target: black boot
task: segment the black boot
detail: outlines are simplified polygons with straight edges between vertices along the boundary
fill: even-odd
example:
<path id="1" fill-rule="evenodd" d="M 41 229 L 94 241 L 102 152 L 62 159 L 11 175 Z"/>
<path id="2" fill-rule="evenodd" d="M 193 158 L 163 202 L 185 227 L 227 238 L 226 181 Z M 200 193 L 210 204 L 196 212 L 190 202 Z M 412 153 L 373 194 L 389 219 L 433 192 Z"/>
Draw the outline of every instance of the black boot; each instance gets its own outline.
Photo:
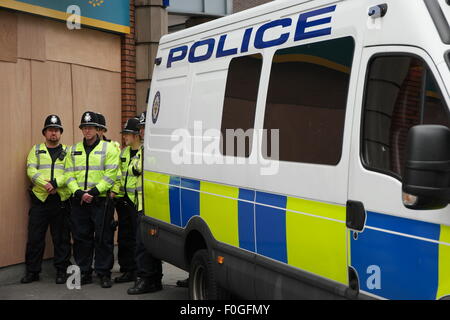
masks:
<path id="1" fill-rule="evenodd" d="M 104 288 L 110 288 L 112 287 L 112 283 L 111 278 L 110 276 L 103 275 L 105 276 L 101 276 L 101 287 Z"/>
<path id="2" fill-rule="evenodd" d="M 55 281 L 56 284 L 62 284 L 66 283 L 67 279 L 67 274 L 63 271 L 58 270 L 57 273 Z"/>
<path id="3" fill-rule="evenodd" d="M 39 273 L 37 273 L 27 272 L 25 276 L 21 279 L 21 283 L 24 284 L 30 283 L 35 281 L 39 281 Z"/>
<path id="4" fill-rule="evenodd" d="M 120 277 L 116 277 L 115 280 L 116 283 L 123 283 L 136 281 L 136 276 L 135 272 L 124 272 Z"/>
<path id="5" fill-rule="evenodd" d="M 88 273 L 82 273 L 81 276 L 81 285 L 92 284 L 93 282 L 92 278 L 92 274 Z"/>
<path id="6" fill-rule="evenodd" d="M 145 278 L 137 278 L 134 287 L 128 289 L 127 293 L 130 295 L 135 295 L 147 293 L 151 293 L 156 292 L 162 290 L 162 285 L 160 280 L 158 281 L 152 281 L 151 279 Z"/>

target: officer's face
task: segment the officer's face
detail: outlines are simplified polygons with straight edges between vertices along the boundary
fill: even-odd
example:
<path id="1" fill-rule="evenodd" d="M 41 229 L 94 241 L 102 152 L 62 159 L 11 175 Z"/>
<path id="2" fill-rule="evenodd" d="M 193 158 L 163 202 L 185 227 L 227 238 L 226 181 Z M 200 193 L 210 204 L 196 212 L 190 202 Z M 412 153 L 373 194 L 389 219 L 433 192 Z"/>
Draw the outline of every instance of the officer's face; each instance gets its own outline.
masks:
<path id="1" fill-rule="evenodd" d="M 50 142 L 55 143 L 59 142 L 61 137 L 61 133 L 60 129 L 56 128 L 47 128 L 44 132 L 44 134 L 46 141 Z"/>
<path id="2" fill-rule="evenodd" d="M 82 127 L 82 130 L 81 128 L 84 138 L 87 140 L 92 140 L 97 134 L 97 129 L 93 126 L 84 126 L 86 127 Z"/>
<path id="3" fill-rule="evenodd" d="M 144 139 L 145 133 L 145 126 L 141 126 L 143 127 L 140 127 L 140 132 L 139 130 L 140 134 L 141 139 Z"/>
<path id="4" fill-rule="evenodd" d="M 138 136 L 130 133 L 124 133 L 123 135 L 124 141 L 126 146 L 131 146 L 138 140 Z"/>

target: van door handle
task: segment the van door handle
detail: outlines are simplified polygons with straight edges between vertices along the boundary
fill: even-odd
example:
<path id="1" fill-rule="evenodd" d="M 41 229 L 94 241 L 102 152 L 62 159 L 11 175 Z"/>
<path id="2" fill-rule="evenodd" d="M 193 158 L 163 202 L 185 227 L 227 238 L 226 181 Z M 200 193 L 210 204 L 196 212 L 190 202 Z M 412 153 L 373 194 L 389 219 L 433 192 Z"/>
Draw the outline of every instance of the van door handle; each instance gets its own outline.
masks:
<path id="1" fill-rule="evenodd" d="M 346 206 L 346 224 L 347 228 L 359 232 L 363 231 L 366 221 L 367 216 L 366 211 L 362 202 L 358 201 L 348 200 Z"/>

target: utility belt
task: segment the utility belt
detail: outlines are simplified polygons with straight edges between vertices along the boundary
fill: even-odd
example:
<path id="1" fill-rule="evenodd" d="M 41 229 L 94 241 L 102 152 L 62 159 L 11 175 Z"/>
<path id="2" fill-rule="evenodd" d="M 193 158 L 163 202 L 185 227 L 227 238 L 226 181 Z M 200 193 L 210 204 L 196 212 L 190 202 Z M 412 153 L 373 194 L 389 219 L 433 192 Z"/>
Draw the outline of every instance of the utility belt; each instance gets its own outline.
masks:
<path id="1" fill-rule="evenodd" d="M 113 201 L 114 201 L 114 205 L 117 207 L 124 207 L 129 206 L 135 208 L 133 201 L 131 201 L 127 194 L 122 197 L 115 197 Z"/>
<path id="2" fill-rule="evenodd" d="M 63 208 L 68 208 L 69 206 L 69 202 L 67 201 L 61 201 L 61 198 L 58 193 L 51 195 L 50 193 L 44 203 L 38 198 L 37 197 L 32 190 L 29 190 L 30 197 L 32 206 L 51 206 Z"/>

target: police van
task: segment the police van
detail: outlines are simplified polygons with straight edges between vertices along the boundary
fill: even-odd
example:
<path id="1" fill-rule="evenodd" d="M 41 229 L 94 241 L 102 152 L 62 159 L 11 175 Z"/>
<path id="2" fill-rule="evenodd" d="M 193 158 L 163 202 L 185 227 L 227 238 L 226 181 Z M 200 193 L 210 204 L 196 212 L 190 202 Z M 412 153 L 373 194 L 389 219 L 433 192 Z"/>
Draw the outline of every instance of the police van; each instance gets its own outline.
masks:
<path id="1" fill-rule="evenodd" d="M 287 0 L 273 2 L 162 37 L 157 55 L 150 92 L 145 140 L 144 175 L 144 217 L 141 230 L 145 245 L 154 256 L 189 271 L 189 291 L 191 299 L 218 299 L 230 297 L 253 299 L 442 299 L 450 297 L 450 156 L 449 108 L 450 104 L 450 0 Z"/>

